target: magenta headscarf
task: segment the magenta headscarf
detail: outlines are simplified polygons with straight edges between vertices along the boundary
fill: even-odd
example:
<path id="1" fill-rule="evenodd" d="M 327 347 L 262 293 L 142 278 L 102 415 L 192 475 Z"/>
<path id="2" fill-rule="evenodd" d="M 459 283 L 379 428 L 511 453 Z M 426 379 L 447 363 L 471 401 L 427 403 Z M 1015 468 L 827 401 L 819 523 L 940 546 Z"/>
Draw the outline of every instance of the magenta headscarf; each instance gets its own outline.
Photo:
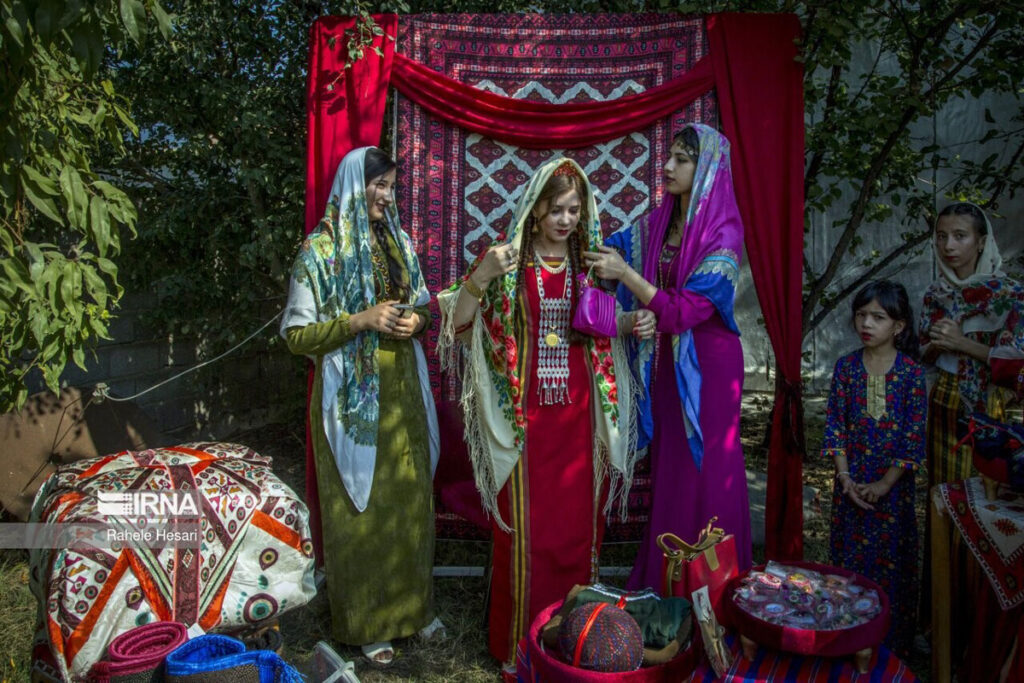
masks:
<path id="1" fill-rule="evenodd" d="M 727 252 L 737 263 L 743 247 L 743 227 L 735 197 L 731 170 L 729 141 L 712 127 L 697 123 L 686 126 L 697 131 L 700 144 L 684 232 L 674 282 L 687 282 L 704 260 L 718 252 Z M 666 193 L 661 204 L 649 214 L 645 253 L 656 255 L 660 253 L 678 198 Z M 733 292 L 721 301 L 712 299 L 728 326 L 736 330 L 733 314 Z M 650 282 L 657 282 L 658 257 L 644 259 L 643 276 Z"/>
<path id="2" fill-rule="evenodd" d="M 743 242 L 743 228 L 735 198 L 730 163 L 728 140 L 714 129 L 703 124 L 689 124 L 699 137 L 699 152 L 691 191 L 686 224 L 672 285 L 666 288 L 669 292 L 683 288 L 706 297 L 715 307 L 727 327 L 739 335 L 732 310 Z M 622 251 L 625 260 L 649 282 L 658 282 L 657 271 L 662 247 L 678 198 L 666 193 L 661 204 L 643 220 L 609 237 L 605 243 Z M 696 465 L 700 468 L 703 457 L 703 439 L 699 422 L 702 375 L 690 330 L 673 336 L 672 345 L 678 386 L 687 432 L 686 436 Z M 654 342 L 648 341 L 637 345 L 634 357 L 639 375 L 649 387 Z M 648 395 L 638 404 L 641 435 L 637 447 L 644 447 L 654 430 Z M 621 284 L 616 295 L 626 310 L 635 310 L 642 307 L 629 290 Z"/>

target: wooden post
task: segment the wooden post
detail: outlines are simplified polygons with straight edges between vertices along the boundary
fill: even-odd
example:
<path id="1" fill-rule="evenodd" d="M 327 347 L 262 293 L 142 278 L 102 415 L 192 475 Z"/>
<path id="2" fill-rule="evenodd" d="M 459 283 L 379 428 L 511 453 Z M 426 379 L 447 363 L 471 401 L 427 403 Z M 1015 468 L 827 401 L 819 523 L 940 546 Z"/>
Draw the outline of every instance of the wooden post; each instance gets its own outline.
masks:
<path id="1" fill-rule="evenodd" d="M 950 518 L 939 490 L 941 484 L 931 488 L 931 503 L 933 507 L 931 518 L 931 532 L 932 620 L 932 680 L 936 683 L 951 683 L 951 614 L 950 557 L 950 539 L 951 527 Z"/>

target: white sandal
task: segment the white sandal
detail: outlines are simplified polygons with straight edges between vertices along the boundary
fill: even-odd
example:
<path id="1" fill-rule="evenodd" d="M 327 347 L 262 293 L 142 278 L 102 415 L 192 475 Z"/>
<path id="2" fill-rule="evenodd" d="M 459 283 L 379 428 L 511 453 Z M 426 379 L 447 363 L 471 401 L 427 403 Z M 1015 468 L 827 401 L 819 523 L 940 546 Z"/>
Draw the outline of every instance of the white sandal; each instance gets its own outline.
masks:
<path id="1" fill-rule="evenodd" d="M 395 651 L 390 641 L 381 641 L 361 646 L 362 654 L 371 662 L 382 666 L 386 666 L 392 663 L 395 655 Z"/>
<path id="2" fill-rule="evenodd" d="M 447 631 L 445 626 L 439 617 L 435 617 L 428 625 L 419 630 L 418 635 L 419 639 L 425 642 L 431 642 L 437 640 L 444 640 L 447 636 Z"/>

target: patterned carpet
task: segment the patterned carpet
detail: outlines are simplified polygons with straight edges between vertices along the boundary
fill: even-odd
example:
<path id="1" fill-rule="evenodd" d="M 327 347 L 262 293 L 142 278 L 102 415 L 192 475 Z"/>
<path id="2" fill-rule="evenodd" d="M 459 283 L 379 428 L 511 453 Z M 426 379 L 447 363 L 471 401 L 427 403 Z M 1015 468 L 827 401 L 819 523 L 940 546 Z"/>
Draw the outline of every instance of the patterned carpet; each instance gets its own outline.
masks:
<path id="1" fill-rule="evenodd" d="M 403 225 L 412 237 L 431 292 L 436 292 L 454 282 L 474 259 L 507 226 L 519 198 L 535 168 L 553 156 L 563 154 L 577 160 L 595 186 L 604 234 L 609 234 L 637 219 L 661 193 L 663 180 L 661 165 L 671 144 L 672 132 L 691 120 L 715 125 L 718 111 L 711 92 L 650 127 L 604 143 L 578 149 L 526 150 L 501 143 L 442 122 L 400 95 L 396 95 L 396 155 L 399 162 L 398 199 Z M 415 15 L 402 19 L 397 51 L 461 82 L 501 95 L 557 103 L 610 100 L 649 89 L 684 73 L 708 51 L 701 18 L 651 14 L 620 15 Z M 608 540 L 638 540 L 646 518 L 639 513 L 649 493 L 644 461 L 636 483 L 629 522 L 610 527 Z M 433 334 L 427 336 L 432 382 L 443 401 L 458 397 L 457 377 L 441 375 L 433 349 L 437 322 Z M 438 520 L 442 536 L 474 535 L 465 529 L 450 528 L 442 509 Z"/>

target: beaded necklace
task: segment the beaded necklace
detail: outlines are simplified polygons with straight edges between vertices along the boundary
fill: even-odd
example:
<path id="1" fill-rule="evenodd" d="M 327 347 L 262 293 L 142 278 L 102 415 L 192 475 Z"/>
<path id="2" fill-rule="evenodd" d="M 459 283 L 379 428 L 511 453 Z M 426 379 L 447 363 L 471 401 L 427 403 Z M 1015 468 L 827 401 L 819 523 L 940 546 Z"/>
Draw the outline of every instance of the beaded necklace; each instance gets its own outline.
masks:
<path id="1" fill-rule="evenodd" d="M 542 257 L 535 251 L 534 270 L 538 290 L 540 314 L 537 335 L 538 358 L 537 367 L 538 391 L 541 405 L 562 404 L 570 402 L 568 390 L 569 366 L 569 346 L 568 341 L 571 305 L 569 285 L 572 277 L 572 268 L 568 254 L 561 265 L 553 268 L 547 265 Z M 541 269 L 554 275 L 566 271 L 564 286 L 560 297 L 546 298 Z"/>

